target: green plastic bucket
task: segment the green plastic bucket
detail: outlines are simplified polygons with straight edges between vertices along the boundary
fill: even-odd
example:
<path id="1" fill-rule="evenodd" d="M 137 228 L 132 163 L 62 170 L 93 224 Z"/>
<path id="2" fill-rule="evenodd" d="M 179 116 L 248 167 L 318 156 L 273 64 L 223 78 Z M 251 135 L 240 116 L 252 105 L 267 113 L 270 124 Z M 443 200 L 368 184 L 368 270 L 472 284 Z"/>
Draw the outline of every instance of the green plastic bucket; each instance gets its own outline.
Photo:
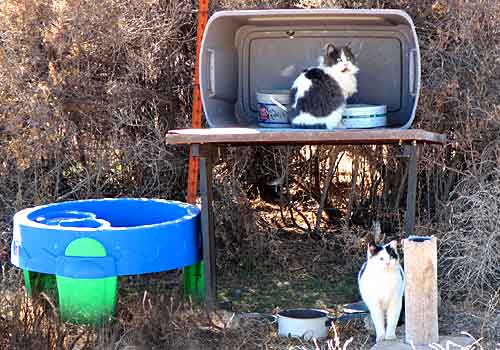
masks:
<path id="1" fill-rule="evenodd" d="M 204 301 L 205 296 L 204 279 L 204 264 L 202 260 L 201 262 L 188 266 L 184 267 L 183 272 L 183 287 L 184 295 L 192 298 L 196 301 L 200 302 Z"/>

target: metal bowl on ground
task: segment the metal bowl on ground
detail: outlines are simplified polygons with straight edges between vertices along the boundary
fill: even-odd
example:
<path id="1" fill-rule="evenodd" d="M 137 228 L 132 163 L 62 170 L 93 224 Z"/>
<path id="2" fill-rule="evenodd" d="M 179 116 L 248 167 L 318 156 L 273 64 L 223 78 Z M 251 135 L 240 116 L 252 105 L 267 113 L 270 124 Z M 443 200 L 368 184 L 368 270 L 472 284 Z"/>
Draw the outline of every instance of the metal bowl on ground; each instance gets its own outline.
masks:
<path id="1" fill-rule="evenodd" d="M 327 311 L 316 309 L 298 308 L 296 309 L 289 309 L 278 312 L 277 316 L 278 330 L 278 335 L 285 337 L 295 337 L 304 338 L 305 340 L 318 339 L 322 339 L 326 338 L 328 334 L 328 330 L 331 326 L 332 320 Z"/>

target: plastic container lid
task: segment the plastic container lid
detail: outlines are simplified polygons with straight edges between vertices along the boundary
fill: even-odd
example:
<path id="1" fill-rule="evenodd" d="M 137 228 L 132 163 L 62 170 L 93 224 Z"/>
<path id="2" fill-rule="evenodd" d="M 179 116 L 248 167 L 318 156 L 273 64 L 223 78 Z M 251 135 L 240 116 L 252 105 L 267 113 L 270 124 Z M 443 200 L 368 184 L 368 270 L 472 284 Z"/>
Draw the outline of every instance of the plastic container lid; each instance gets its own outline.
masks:
<path id="1" fill-rule="evenodd" d="M 272 97 L 282 104 L 287 105 L 289 102 L 289 90 L 281 89 L 278 89 L 274 90 L 261 90 L 256 92 L 257 99 L 259 103 L 266 103 L 273 104 L 275 103 L 271 100 L 271 96 Z"/>

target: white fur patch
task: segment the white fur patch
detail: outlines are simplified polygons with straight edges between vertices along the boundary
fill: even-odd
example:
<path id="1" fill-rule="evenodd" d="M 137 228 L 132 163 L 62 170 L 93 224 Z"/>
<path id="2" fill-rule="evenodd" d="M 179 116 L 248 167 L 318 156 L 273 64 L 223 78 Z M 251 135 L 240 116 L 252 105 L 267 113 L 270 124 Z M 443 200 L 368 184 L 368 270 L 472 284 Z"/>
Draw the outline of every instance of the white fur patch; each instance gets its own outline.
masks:
<path id="1" fill-rule="evenodd" d="M 312 81 L 309 79 L 305 77 L 305 73 L 301 73 L 297 79 L 294 82 L 291 89 L 295 88 L 297 89 L 295 97 L 295 100 L 293 101 L 292 108 L 296 108 L 297 103 L 299 98 L 303 97 L 306 91 L 310 89 L 312 85 Z"/>
<path id="2" fill-rule="evenodd" d="M 306 125 L 310 126 L 317 125 L 318 123 L 318 118 L 309 113 L 303 112 L 301 112 L 293 119 L 292 124 L 295 125 Z"/>
<path id="3" fill-rule="evenodd" d="M 331 67 L 323 67 L 326 73 L 332 77 L 339 85 L 343 92 L 346 99 L 351 96 L 357 92 L 357 80 L 355 75 L 360 70 L 352 63 L 348 61 L 339 63 Z M 341 71 L 347 66 L 348 71 L 346 73 Z"/>
<path id="4" fill-rule="evenodd" d="M 342 49 L 341 54 L 341 58 L 342 62 L 346 62 L 348 61 L 345 55 L 345 53 Z"/>
<path id="5" fill-rule="evenodd" d="M 318 125 L 325 124 L 327 129 L 331 130 L 343 127 L 342 120 L 342 113 L 344 109 L 344 105 L 342 107 L 332 112 L 329 116 L 325 117 L 319 117 L 321 118 L 316 117 L 311 114 L 306 112 L 302 112 L 295 117 L 292 122 L 292 125 L 300 127 L 302 125 L 310 126 L 314 126 Z"/>

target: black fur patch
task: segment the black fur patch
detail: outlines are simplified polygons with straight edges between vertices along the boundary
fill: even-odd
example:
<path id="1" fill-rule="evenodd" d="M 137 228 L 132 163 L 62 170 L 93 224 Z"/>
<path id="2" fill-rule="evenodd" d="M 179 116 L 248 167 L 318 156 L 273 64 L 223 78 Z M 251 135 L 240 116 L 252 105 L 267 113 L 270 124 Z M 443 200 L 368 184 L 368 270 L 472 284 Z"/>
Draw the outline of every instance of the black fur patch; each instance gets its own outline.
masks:
<path id="1" fill-rule="evenodd" d="M 290 103 L 288 107 L 288 115 L 290 119 L 290 114 L 292 111 L 292 105 L 295 101 L 296 96 L 297 92 L 297 88 L 292 88 L 290 91 L 289 95 L 289 99 Z"/>
<path id="2" fill-rule="evenodd" d="M 352 62 L 353 64 L 357 64 L 356 63 L 355 57 L 350 47 L 344 47 L 343 50 L 345 55 L 347 59 L 348 60 Z"/>
<path id="3" fill-rule="evenodd" d="M 308 69 L 305 73 L 305 77 L 310 80 L 314 80 L 314 79 L 318 80 L 322 80 L 326 79 L 327 75 L 322 69 L 318 68 L 311 68 L 313 69 Z"/>
<path id="4" fill-rule="evenodd" d="M 383 247 L 372 243 L 370 245 L 371 254 L 372 252 L 372 257 L 376 255 L 381 251 L 383 250 Z"/>
<path id="5" fill-rule="evenodd" d="M 341 58 L 341 49 L 336 48 L 334 45 L 330 44 L 326 47 L 326 50 L 323 63 L 327 66 L 332 66 L 336 64 Z"/>
<path id="6" fill-rule="evenodd" d="M 327 74 L 321 68 L 311 68 L 305 73 L 305 77 L 311 80 L 312 84 L 310 88 L 305 92 L 303 97 L 299 98 L 295 108 L 290 108 L 289 115 L 289 121 L 292 122 L 301 112 L 308 113 L 318 118 L 326 117 L 345 103 L 344 96 L 342 90 L 336 81 Z M 293 88 L 290 95 L 290 101 L 294 103 L 297 90 Z M 318 124 L 325 124 L 318 120 Z M 325 126 L 321 128 L 326 128 L 326 124 Z"/>
<path id="7" fill-rule="evenodd" d="M 385 248 L 385 249 L 389 255 L 392 259 L 398 259 L 398 255 L 396 251 L 391 247 L 388 244 Z"/>

